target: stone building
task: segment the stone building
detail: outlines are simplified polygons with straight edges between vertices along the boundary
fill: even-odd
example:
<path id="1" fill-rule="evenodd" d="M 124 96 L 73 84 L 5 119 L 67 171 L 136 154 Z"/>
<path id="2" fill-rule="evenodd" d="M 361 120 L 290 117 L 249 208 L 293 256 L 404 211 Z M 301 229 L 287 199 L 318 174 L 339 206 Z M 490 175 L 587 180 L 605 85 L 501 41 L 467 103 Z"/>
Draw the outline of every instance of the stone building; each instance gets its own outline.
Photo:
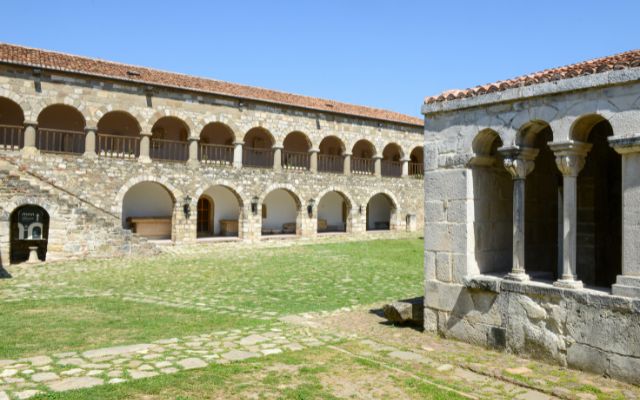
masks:
<path id="1" fill-rule="evenodd" d="M 176 244 L 221 240 L 257 241 L 264 238 L 309 237 L 325 234 L 367 235 L 375 231 L 413 231 L 422 229 L 423 120 L 398 113 L 82 57 L 0 43 L 0 265 L 31 260 L 153 252 L 159 240 Z"/>
<path id="2" fill-rule="evenodd" d="M 523 354 L 640 383 L 640 197 L 640 51 L 634 51 L 463 90 L 454 90 L 426 99 L 422 109 L 425 119 L 425 329 L 453 338 Z"/>

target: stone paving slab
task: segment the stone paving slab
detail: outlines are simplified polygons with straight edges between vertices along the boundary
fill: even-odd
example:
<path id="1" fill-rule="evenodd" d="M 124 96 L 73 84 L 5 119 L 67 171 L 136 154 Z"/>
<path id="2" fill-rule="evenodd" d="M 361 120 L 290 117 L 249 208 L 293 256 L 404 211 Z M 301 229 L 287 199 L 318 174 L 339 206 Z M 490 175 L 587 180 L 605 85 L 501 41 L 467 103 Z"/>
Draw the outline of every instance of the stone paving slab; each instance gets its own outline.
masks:
<path id="1" fill-rule="evenodd" d="M 27 398 L 46 390 L 57 392 L 85 388 L 105 384 L 119 383 L 187 370 L 202 368 L 214 363 L 225 363 L 266 356 L 287 351 L 299 351 L 314 346 L 338 342 L 343 337 L 323 332 L 313 332 L 306 328 L 297 328 L 280 324 L 263 326 L 253 329 L 235 329 L 178 338 L 170 338 L 157 340 L 152 343 L 143 343 L 46 355 L 42 355 L 16 360 L 5 360 L 0 368 L 0 399 Z"/>

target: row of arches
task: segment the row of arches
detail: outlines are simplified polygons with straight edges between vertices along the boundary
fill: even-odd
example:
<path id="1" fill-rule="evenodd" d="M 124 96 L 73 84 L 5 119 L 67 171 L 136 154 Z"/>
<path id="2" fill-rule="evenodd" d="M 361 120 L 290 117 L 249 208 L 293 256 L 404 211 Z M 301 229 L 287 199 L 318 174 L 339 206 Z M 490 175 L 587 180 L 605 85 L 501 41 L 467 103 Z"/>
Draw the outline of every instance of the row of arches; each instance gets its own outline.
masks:
<path id="1" fill-rule="evenodd" d="M 198 237 L 239 236 L 250 212 L 260 217 L 260 235 L 275 235 L 300 234 L 302 218 L 315 218 L 318 233 L 331 232 L 350 232 L 353 224 L 354 213 L 366 213 L 366 230 L 390 230 L 396 207 L 395 200 L 385 193 L 378 193 L 371 197 L 365 207 L 360 206 L 356 210 L 350 196 L 338 190 L 330 190 L 322 194 L 318 200 L 311 200 L 305 204 L 299 196 L 288 188 L 277 188 L 269 192 L 261 199 L 254 197 L 248 203 L 233 189 L 224 185 L 213 185 L 203 192 L 197 200 L 195 220 Z M 171 229 L 175 221 L 175 213 L 179 206 L 180 199 L 176 199 L 167 188 L 158 182 L 144 181 L 134 185 L 124 194 L 122 202 L 122 227 L 153 239 L 167 239 L 171 237 Z"/>
<path id="2" fill-rule="evenodd" d="M 578 278 L 587 285 L 602 287 L 611 286 L 622 269 L 622 172 L 621 157 L 610 145 L 607 139 L 615 134 L 609 121 L 599 115 L 591 114 L 578 118 L 571 129 L 570 140 L 588 149 L 582 169 L 578 168 L 576 221 L 577 239 L 575 272 Z M 554 149 L 554 133 L 550 125 L 543 121 L 530 121 L 521 128 L 515 140 L 517 146 L 535 149 L 537 153 L 533 170 L 526 176 L 524 205 L 525 237 L 524 245 L 526 273 L 535 279 L 546 280 L 563 279 L 563 245 L 566 241 L 566 233 L 563 229 L 564 219 L 563 198 L 565 194 L 564 181 Z M 472 144 L 475 157 L 472 161 L 476 208 L 476 258 L 481 273 L 508 273 L 511 269 L 513 250 L 513 178 L 503 167 L 502 140 L 496 131 L 486 129 L 477 134 Z"/>
<path id="3" fill-rule="evenodd" d="M 242 166 L 269 168 L 274 167 L 274 155 L 276 150 L 281 150 L 279 165 L 285 169 L 311 170 L 313 152 L 317 152 L 316 168 L 320 172 L 344 173 L 344 156 L 350 155 L 352 173 L 374 174 L 374 157 L 382 158 L 382 176 L 402 176 L 402 159 L 409 161 L 409 175 L 422 175 L 423 150 L 420 146 L 413 148 L 407 155 L 398 143 L 389 143 L 379 152 L 371 142 L 365 139 L 359 140 L 349 149 L 338 136 L 324 137 L 315 150 L 307 134 L 300 131 L 290 132 L 284 139 L 280 149 L 272 132 L 262 127 L 254 127 L 241 136 L 228 125 L 221 122 L 212 122 L 204 126 L 198 136 L 184 120 L 174 116 L 164 116 L 156 120 L 151 128 L 147 151 L 143 144 L 142 127 L 136 118 L 126 111 L 111 111 L 104 114 L 97 122 L 97 132 L 93 133 L 95 142 L 87 142 L 85 132 L 86 122 L 81 112 L 69 105 L 57 104 L 44 108 L 38 116 L 35 147 L 45 152 L 78 154 L 95 151 L 99 156 L 129 159 L 139 158 L 141 152 L 149 152 L 143 155 L 153 160 L 163 161 L 186 162 L 190 157 L 190 141 L 197 141 L 197 159 L 204 163 L 231 165 L 236 157 L 241 157 L 234 152 L 236 144 L 242 144 Z M 24 114 L 19 105 L 8 98 L 0 98 L 0 149 L 18 149 L 24 146 L 23 126 Z"/>

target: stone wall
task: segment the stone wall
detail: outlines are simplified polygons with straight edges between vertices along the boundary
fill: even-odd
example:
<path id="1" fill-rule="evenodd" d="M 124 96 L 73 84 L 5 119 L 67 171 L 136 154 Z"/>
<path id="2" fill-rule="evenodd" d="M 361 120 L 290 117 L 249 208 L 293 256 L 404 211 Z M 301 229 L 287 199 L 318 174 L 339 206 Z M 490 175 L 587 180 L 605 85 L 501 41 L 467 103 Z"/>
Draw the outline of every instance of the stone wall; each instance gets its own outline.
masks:
<path id="1" fill-rule="evenodd" d="M 423 106 L 425 127 L 425 329 L 479 345 L 495 347 L 638 383 L 640 320 L 640 270 L 638 243 L 640 222 L 637 168 L 640 157 L 640 68 L 628 71 L 615 71 Z M 622 261 L 598 261 L 595 251 L 581 251 L 598 247 L 598 241 L 610 255 L 615 250 Z M 615 220 L 615 207 L 622 207 L 622 227 L 606 230 Z M 581 146 L 591 153 L 560 153 L 562 147 Z M 510 151 L 520 152 L 515 166 L 513 159 L 503 165 L 504 157 Z M 575 207 L 568 207 L 572 186 L 577 192 Z M 532 149 L 539 149 L 538 158 L 526 159 L 524 154 Z M 580 279 L 590 284 L 597 283 L 599 287 L 583 290 Z M 610 136 L 597 139 L 597 132 L 607 128 Z M 517 228 L 514 219 L 516 213 L 525 223 Z M 578 257 L 570 258 L 572 245 L 579 250 Z M 582 172 L 577 167 L 586 160 L 590 166 Z M 570 232 L 577 232 L 577 241 L 570 241 Z M 578 175 L 576 187 L 571 185 L 573 174 Z M 515 170 L 521 175 L 510 175 L 505 167 Z M 591 226 L 596 232 L 588 233 L 584 226 Z M 563 282 L 555 281 L 561 276 L 570 278 Z M 573 290 L 561 286 L 568 282 Z"/>

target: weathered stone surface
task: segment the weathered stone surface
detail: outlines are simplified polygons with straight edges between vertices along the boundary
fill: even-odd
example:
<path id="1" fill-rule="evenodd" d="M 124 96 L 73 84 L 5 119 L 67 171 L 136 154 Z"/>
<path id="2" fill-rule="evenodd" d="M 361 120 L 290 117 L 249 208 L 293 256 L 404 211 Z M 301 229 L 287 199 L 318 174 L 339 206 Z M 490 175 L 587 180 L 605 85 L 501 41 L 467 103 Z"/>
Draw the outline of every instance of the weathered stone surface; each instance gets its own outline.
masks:
<path id="1" fill-rule="evenodd" d="M 103 383 L 102 379 L 97 378 L 93 377 L 74 377 L 72 378 L 68 378 L 48 383 L 48 387 L 53 391 L 58 392 L 77 389 L 87 388 L 99 385 Z"/>
<path id="2" fill-rule="evenodd" d="M 119 355 L 139 352 L 146 351 L 154 345 L 151 344 L 134 344 L 136 345 L 118 346 L 109 348 L 105 348 L 87 351 L 83 353 L 83 356 L 89 358 L 97 358 L 107 356 L 115 356 Z"/>
<path id="3" fill-rule="evenodd" d="M 189 358 L 178 361 L 177 360 L 177 364 L 181 366 L 182 368 L 187 369 L 191 369 L 202 368 L 207 366 L 206 362 L 200 359 L 196 358 Z"/>
<path id="4" fill-rule="evenodd" d="M 258 357 L 259 355 L 258 353 L 235 350 L 232 350 L 232 351 L 222 354 L 222 357 L 227 360 L 234 361 L 245 360 L 243 359 Z"/>
<path id="5" fill-rule="evenodd" d="M 423 314 L 424 306 L 422 297 L 419 298 L 397 301 L 383 306 L 384 316 L 390 321 L 396 323 L 413 323 L 421 325 L 423 324 Z"/>
<path id="6" fill-rule="evenodd" d="M 57 374 L 50 372 L 44 372 L 42 373 L 37 373 L 32 375 L 31 378 L 34 382 L 42 382 L 55 380 L 60 378 Z"/>
<path id="7" fill-rule="evenodd" d="M 132 379 L 140 379 L 152 377 L 156 376 L 159 374 L 156 372 L 146 371 L 134 370 L 130 370 L 129 373 Z"/>

